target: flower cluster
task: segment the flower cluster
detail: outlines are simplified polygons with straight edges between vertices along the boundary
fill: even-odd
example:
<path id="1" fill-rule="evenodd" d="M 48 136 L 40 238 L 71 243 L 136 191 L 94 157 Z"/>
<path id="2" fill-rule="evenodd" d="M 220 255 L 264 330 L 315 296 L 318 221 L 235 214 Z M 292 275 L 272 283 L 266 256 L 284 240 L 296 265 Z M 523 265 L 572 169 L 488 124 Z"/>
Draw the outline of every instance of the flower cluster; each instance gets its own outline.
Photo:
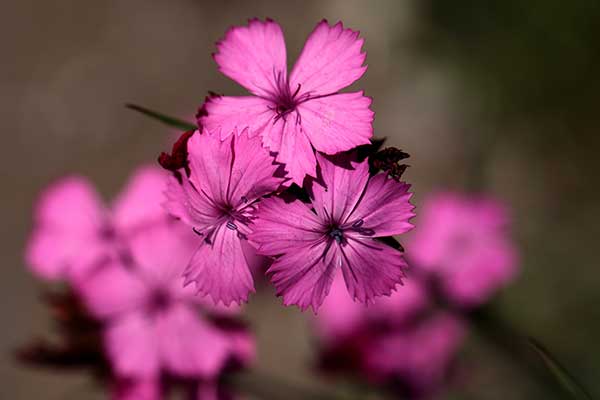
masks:
<path id="1" fill-rule="evenodd" d="M 447 192 L 428 199 L 420 212 L 420 224 L 405 248 L 394 238 L 413 229 L 410 185 L 402 181 L 407 153 L 393 147 L 380 149 L 383 142 L 373 139 L 371 100 L 361 92 L 339 93 L 366 73 L 363 40 L 356 31 L 321 21 L 310 35 L 289 75 L 282 28 L 272 20 L 251 20 L 247 26 L 231 28 L 217 45 L 215 60 L 221 72 L 249 90 L 250 96 L 233 97 L 210 94 L 197 114 L 197 127 L 182 134 L 169 153 L 162 152 L 157 161 L 167 172 L 157 167 L 141 167 L 109 207 L 86 179 L 73 176 L 60 180 L 41 193 L 25 258 L 33 273 L 44 280 L 67 282 L 67 293 L 48 296 L 61 321 L 65 343 L 58 351 L 43 344 L 23 354 L 29 361 L 92 364 L 107 376 L 115 399 L 162 399 L 177 385 L 197 399 L 216 398 L 219 384 L 232 368 L 246 367 L 254 358 L 254 339 L 239 317 L 240 306 L 255 290 L 254 277 L 265 271 L 284 304 L 313 310 L 323 367 L 349 369 L 378 384 L 391 382 L 405 394 L 428 397 L 444 383 L 468 329 L 469 313 L 489 301 L 495 293 L 513 279 L 517 270 L 517 253 L 507 234 L 508 220 L 506 209 L 493 199 Z"/>
<path id="2" fill-rule="evenodd" d="M 107 360 L 115 399 L 159 399 L 171 386 L 165 382 L 185 380 L 196 385 L 198 391 L 205 391 L 217 382 L 220 375 L 232 363 L 243 365 L 252 360 L 254 352 L 253 339 L 242 325 L 219 323 L 226 319 L 233 319 L 238 310 L 219 308 L 204 302 L 183 286 L 181 275 L 194 249 L 195 235 L 161 209 L 166 173 L 155 167 L 143 167 L 136 172 L 111 207 L 105 207 L 91 184 L 82 177 L 65 178 L 48 187 L 41 195 L 27 252 L 27 258 L 33 272 L 41 278 L 66 281 L 77 303 L 82 305 L 84 316 L 95 322 L 89 326 L 97 330 L 104 350 L 102 358 Z M 83 324 L 71 324 L 69 337 L 82 339 Z M 64 344 L 75 348 L 67 351 L 83 353 L 94 349 L 81 349 L 80 340 Z M 73 313 L 63 306 L 63 318 L 75 319 Z"/>
<path id="3" fill-rule="evenodd" d="M 248 261 L 257 255 L 267 256 L 272 263 L 268 273 L 284 303 L 317 310 L 326 297 L 336 272 L 340 270 L 352 299 L 368 304 L 377 296 L 390 295 L 402 281 L 405 262 L 401 251 L 386 244 L 384 238 L 405 233 L 413 227 L 408 221 L 413 215 L 408 184 L 399 181 L 402 168 L 397 164 L 394 173 L 382 166 L 371 168 L 369 160 L 359 156 L 357 147 L 371 147 L 373 113 L 370 109 L 371 100 L 361 92 L 337 93 L 364 75 L 366 54 L 361 51 L 363 41 L 357 32 L 344 28 L 341 23 L 331 26 L 325 21 L 320 22 L 310 35 L 296 64 L 288 77 L 285 46 L 281 27 L 273 21 L 251 20 L 248 26 L 232 28 L 218 44 L 215 59 L 221 71 L 248 89 L 254 95 L 245 97 L 209 96 L 198 114 L 198 131 L 184 134 L 174 147 L 172 155 L 163 153 L 158 161 L 176 174 L 169 184 L 167 210 L 187 224 L 198 234 L 200 244 L 185 273 L 187 283 L 194 283 L 198 293 L 226 305 L 246 301 L 255 288 Z"/>

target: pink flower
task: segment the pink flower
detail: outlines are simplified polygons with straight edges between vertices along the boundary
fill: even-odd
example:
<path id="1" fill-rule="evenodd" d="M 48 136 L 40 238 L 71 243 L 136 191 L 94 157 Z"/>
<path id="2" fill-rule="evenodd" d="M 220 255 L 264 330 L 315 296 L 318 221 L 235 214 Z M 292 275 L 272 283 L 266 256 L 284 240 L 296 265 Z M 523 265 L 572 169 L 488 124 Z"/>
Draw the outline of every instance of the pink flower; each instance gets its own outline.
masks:
<path id="1" fill-rule="evenodd" d="M 274 176 L 278 168 L 266 150 L 262 148 L 258 138 L 250 138 L 246 135 L 230 136 L 222 141 L 217 136 L 196 132 L 188 141 L 190 176 L 183 179 L 181 184 L 173 177 L 168 185 L 166 207 L 172 214 L 193 227 L 194 231 L 203 238 L 201 245 L 193 256 L 185 273 L 187 284 L 195 281 L 197 293 L 211 296 L 215 303 L 221 301 L 226 305 L 235 302 L 247 301 L 249 293 L 255 290 L 249 265 L 255 257 L 255 252 L 248 243 L 249 225 L 254 217 L 256 202 L 263 196 L 277 190 L 283 179 Z"/>
<path id="2" fill-rule="evenodd" d="M 426 290 L 420 282 L 414 279 L 406 279 L 401 291 L 394 293 L 390 296 L 377 298 L 372 304 L 366 306 L 352 300 L 347 291 L 342 276 L 338 273 L 332 283 L 331 289 L 328 296 L 323 303 L 315 320 L 314 319 L 316 331 L 323 342 L 329 345 L 333 345 L 337 342 L 351 338 L 367 326 L 381 325 L 383 320 L 387 326 L 398 326 L 419 315 L 423 310 L 432 305 Z"/>
<path id="3" fill-rule="evenodd" d="M 297 200 L 288 202 L 278 197 L 266 199 L 260 204 L 251 239 L 258 247 L 259 252 L 276 258 L 269 270 L 279 295 L 283 295 L 285 305 L 296 304 L 303 310 L 311 306 L 315 312 L 326 297 L 336 271 L 340 268 L 351 297 L 362 302 L 369 302 L 376 296 L 389 295 L 401 280 L 406 263 L 401 252 L 377 240 L 376 238 L 401 234 L 413 228 L 408 221 L 413 215 L 408 184 L 388 178 L 386 174 L 379 174 L 369 179 L 369 167 L 367 161 L 351 164 L 345 156 L 330 158 L 317 154 L 324 186 L 312 181 L 311 198 L 313 208 Z"/>
<path id="4" fill-rule="evenodd" d="M 365 353 L 365 367 L 369 374 L 377 379 L 392 379 L 396 377 L 400 377 L 409 390 L 420 393 L 428 393 L 435 392 L 445 381 L 448 373 L 448 369 L 465 337 L 466 330 L 463 322 L 456 317 L 449 313 L 440 311 L 417 323 L 409 329 L 396 331 L 373 339 Z"/>
<path id="5" fill-rule="evenodd" d="M 404 289 L 395 293 L 389 297 L 377 298 L 372 305 L 367 306 L 353 301 L 345 289 L 341 276 L 337 276 L 333 283 L 330 293 L 315 319 L 316 332 L 321 340 L 322 363 L 326 368 L 352 372 L 359 372 L 365 379 L 380 383 L 392 381 L 401 383 L 404 389 L 416 394 L 433 393 L 443 382 L 449 367 L 464 337 L 465 327 L 462 321 L 445 312 L 431 312 L 433 305 L 424 286 L 414 277 L 410 277 L 406 280 Z"/>
<path id="6" fill-rule="evenodd" d="M 115 200 L 111 208 L 107 208 L 94 188 L 85 178 L 75 176 L 64 178 L 47 188 L 41 195 L 35 208 L 34 219 L 34 227 L 28 242 L 26 252 L 27 263 L 35 274 L 46 279 L 71 279 L 84 275 L 97 262 L 107 256 L 113 255 L 121 249 L 123 239 L 127 238 L 167 217 L 160 204 L 166 175 L 164 171 L 153 167 L 142 167 L 136 171 L 127 184 L 124 190 Z"/>
<path id="7" fill-rule="evenodd" d="M 159 400 L 163 398 L 158 380 L 129 380 L 125 381 L 120 381 L 113 385 L 111 396 L 111 400 Z"/>
<path id="8" fill-rule="evenodd" d="M 292 181 L 301 186 L 305 175 L 316 176 L 316 161 L 313 148 L 328 155 L 349 150 L 359 145 L 368 144 L 372 134 L 373 113 L 370 109 L 371 99 L 364 96 L 363 92 L 337 93 L 360 78 L 368 68 L 363 65 L 367 54 L 360 52 L 364 41 L 358 32 L 343 28 L 341 21 L 332 27 L 324 20 L 318 24 L 307 40 L 300 56 L 288 77 L 287 72 L 285 43 L 281 27 L 272 20 L 261 21 L 254 18 L 247 26 L 231 28 L 217 45 L 218 52 L 213 56 L 221 72 L 242 85 L 254 95 L 242 97 L 214 96 L 209 98 L 199 113 L 199 125 L 223 138 L 247 131 L 250 136 L 260 135 L 264 146 L 277 154 L 277 161 L 285 164 Z"/>
<path id="9" fill-rule="evenodd" d="M 195 235 L 175 220 L 146 230 L 130 240 L 129 245 L 131 260 L 126 264 L 120 260 L 111 259 L 78 284 L 77 289 L 89 311 L 104 324 L 104 339 L 105 349 L 116 376 L 136 380 L 156 380 L 163 371 L 175 376 L 189 378 L 212 379 L 220 373 L 228 360 L 235 359 L 244 364 L 253 357 L 253 344 L 244 332 L 223 330 L 198 312 L 223 313 L 219 310 L 207 308 L 190 288 L 183 288 L 181 275 L 195 247 Z"/>
<path id="10" fill-rule="evenodd" d="M 513 279 L 517 271 L 517 251 L 507 232 L 509 221 L 507 210 L 498 202 L 492 199 L 453 193 L 442 193 L 428 199 L 423 206 L 421 218 L 412 241 L 407 246 L 408 254 L 414 262 L 415 266 L 429 272 L 438 278 L 441 288 L 450 299 L 462 306 L 476 306 L 488 300 L 495 292 Z"/>

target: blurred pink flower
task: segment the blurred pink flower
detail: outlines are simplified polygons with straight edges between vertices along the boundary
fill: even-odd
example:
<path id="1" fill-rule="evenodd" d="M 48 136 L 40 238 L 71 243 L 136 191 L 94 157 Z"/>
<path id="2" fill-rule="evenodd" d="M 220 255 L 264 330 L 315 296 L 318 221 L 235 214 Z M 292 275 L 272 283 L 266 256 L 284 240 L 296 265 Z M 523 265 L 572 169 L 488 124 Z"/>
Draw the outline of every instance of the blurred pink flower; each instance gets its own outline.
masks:
<path id="1" fill-rule="evenodd" d="M 364 42 L 358 32 L 343 28 L 341 21 L 332 27 L 324 20 L 318 24 L 308 38 L 300 56 L 288 78 L 285 43 L 281 27 L 272 20 L 261 21 L 254 18 L 245 26 L 231 28 L 217 44 L 217 53 L 213 55 L 221 72 L 246 88 L 255 96 L 242 97 L 214 96 L 209 98 L 199 113 L 199 124 L 224 139 L 232 134 L 241 134 L 246 131 L 251 136 L 260 135 L 264 146 L 277 153 L 277 161 L 285 164 L 292 181 L 301 186 L 305 175 L 316 176 L 316 161 L 313 149 L 329 154 L 346 151 L 363 144 L 368 144 L 373 132 L 372 125 L 373 113 L 370 109 L 371 99 L 364 96 L 363 92 L 337 93 L 360 78 L 368 67 L 363 66 L 367 54 L 360 51 Z"/>
<path id="2" fill-rule="evenodd" d="M 163 398 L 158 380 L 134 380 L 120 381 L 113 385 L 111 396 L 111 400 L 159 400 Z"/>
<path id="3" fill-rule="evenodd" d="M 448 373 L 448 369 L 465 337 L 466 327 L 462 321 L 450 313 L 440 311 L 420 321 L 409 329 L 399 330 L 375 337 L 368 345 L 368 349 L 365 353 L 365 367 L 369 374 L 379 379 L 393 379 L 397 377 L 401 377 L 410 390 L 422 393 L 428 393 L 435 392 L 444 382 Z"/>
<path id="4" fill-rule="evenodd" d="M 222 301 L 225 305 L 247 301 L 249 293 L 255 291 L 250 268 L 257 261 L 254 249 L 248 244 L 247 239 L 257 200 L 277 189 L 284 180 L 275 176 L 279 167 L 261 146 L 258 138 L 250 138 L 246 135 L 230 136 L 222 141 L 218 136 L 197 132 L 189 138 L 187 146 L 191 176 L 183 178 L 181 183 L 173 177 L 168 186 L 166 207 L 170 213 L 192 227 L 203 239 L 201 245 L 193 256 L 185 273 L 186 285 L 194 281 L 197 292 L 203 296 L 210 295 L 215 303 Z"/>
<path id="5" fill-rule="evenodd" d="M 314 322 L 320 338 L 328 344 L 334 344 L 339 341 L 352 337 L 366 326 L 385 325 L 399 326 L 419 314 L 432 304 L 424 287 L 417 281 L 413 279 L 408 279 L 404 281 L 401 291 L 394 293 L 390 296 L 377 298 L 372 304 L 366 305 L 353 301 L 345 287 L 343 277 L 338 273 L 332 284 L 328 297 L 324 301 Z"/>
<path id="6" fill-rule="evenodd" d="M 496 200 L 456 193 L 443 193 L 431 197 L 425 201 L 413 239 L 407 245 L 407 253 L 415 267 L 427 271 L 437 277 L 444 293 L 454 302 L 466 307 L 479 305 L 486 301 L 499 289 L 503 287 L 514 278 L 518 268 L 517 250 L 508 233 L 509 218 L 506 208 Z"/>
<path id="7" fill-rule="evenodd" d="M 259 253 L 276 257 L 269 271 L 278 294 L 283 296 L 285 305 L 296 304 L 303 310 L 311 306 L 316 311 L 327 295 L 336 271 L 340 268 L 351 297 L 365 303 L 373 300 L 375 296 L 389 295 L 402 280 L 403 269 L 406 265 L 401 252 L 375 239 L 400 234 L 412 229 L 409 219 L 414 216 L 413 207 L 409 201 L 412 194 L 408 192 L 410 185 L 388 178 L 386 174 L 379 174 L 369 179 L 369 162 L 353 163 L 345 156 L 330 158 L 317 154 L 322 179 L 326 187 L 312 181 L 311 198 L 314 209 L 298 200 L 288 202 L 276 196 L 265 200 L 258 206 L 257 219 L 252 227 L 251 240 L 257 244 Z"/>
<path id="8" fill-rule="evenodd" d="M 130 240 L 131 263 L 126 264 L 120 260 L 112 259 L 91 273 L 87 279 L 80 281 L 76 288 L 89 312 L 105 324 L 104 339 L 106 352 L 116 376 L 141 380 L 157 379 L 162 371 L 181 377 L 212 379 L 220 373 L 228 361 L 233 360 L 243 364 L 254 358 L 254 343 L 246 331 L 222 328 L 208 318 L 209 314 L 223 315 L 223 308 L 210 307 L 189 288 L 183 288 L 181 274 L 195 248 L 195 234 L 174 220 L 145 230 Z"/>
<path id="9" fill-rule="evenodd" d="M 123 240 L 135 235 L 139 231 L 166 218 L 167 214 L 160 208 L 166 173 L 158 168 L 152 167 L 142 167 L 133 174 L 123 191 L 117 197 L 110 208 L 106 207 L 97 192 L 87 179 L 76 176 L 64 178 L 49 186 L 41 195 L 35 207 L 33 229 L 26 248 L 26 261 L 33 273 L 44 279 L 72 279 L 84 275 L 97 262 L 104 257 L 113 255 L 120 250 Z"/>
<path id="10" fill-rule="evenodd" d="M 400 382 L 403 389 L 415 394 L 428 394 L 436 391 L 443 382 L 450 365 L 464 337 L 465 327 L 461 320 L 443 312 L 432 313 L 432 304 L 425 289 L 419 281 L 410 277 L 406 280 L 404 288 L 388 297 L 377 298 L 373 304 L 367 306 L 354 302 L 348 294 L 341 276 L 336 276 L 330 292 L 314 322 L 321 344 L 323 366 L 327 368 L 360 373 L 366 379 L 377 383 Z"/>

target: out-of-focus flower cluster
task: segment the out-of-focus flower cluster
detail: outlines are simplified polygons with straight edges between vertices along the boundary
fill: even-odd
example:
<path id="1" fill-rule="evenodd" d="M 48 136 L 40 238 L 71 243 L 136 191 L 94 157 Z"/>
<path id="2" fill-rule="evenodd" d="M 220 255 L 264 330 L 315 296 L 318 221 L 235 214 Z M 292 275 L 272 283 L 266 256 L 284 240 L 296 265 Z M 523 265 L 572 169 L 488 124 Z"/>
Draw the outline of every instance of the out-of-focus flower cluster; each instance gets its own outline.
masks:
<path id="1" fill-rule="evenodd" d="M 498 201 L 480 196 L 448 192 L 434 195 L 427 199 L 420 211 L 420 218 L 412 238 L 407 244 L 407 256 L 411 266 L 404 287 L 387 298 L 377 299 L 374 304 L 366 307 L 352 301 L 343 287 L 343 282 L 338 276 L 315 321 L 316 332 L 320 340 L 320 364 L 325 370 L 358 374 L 372 383 L 383 384 L 411 398 L 436 394 L 452 375 L 456 356 L 468 332 L 470 312 L 488 303 L 496 293 L 513 279 L 517 271 L 516 249 L 508 234 L 509 220 L 507 210 Z"/>
<path id="2" fill-rule="evenodd" d="M 181 223 L 168 215 L 162 208 L 166 174 L 156 167 L 142 167 L 136 172 L 110 207 L 105 206 L 92 185 L 82 177 L 67 177 L 53 184 L 42 193 L 35 213 L 34 228 L 27 249 L 27 259 L 33 273 L 43 279 L 63 282 L 66 287 L 48 298 L 61 325 L 63 343 L 43 343 L 27 349 L 22 355 L 29 362 L 59 365 L 74 362 L 96 368 L 109 380 L 115 399 L 160 399 L 175 385 L 183 385 L 192 393 L 198 393 L 198 398 L 215 389 L 223 373 L 231 368 L 246 365 L 254 359 L 254 344 L 252 336 L 236 316 L 240 308 L 217 307 L 195 296 L 190 287 L 184 289 L 182 275 L 195 246 L 196 236 Z"/>

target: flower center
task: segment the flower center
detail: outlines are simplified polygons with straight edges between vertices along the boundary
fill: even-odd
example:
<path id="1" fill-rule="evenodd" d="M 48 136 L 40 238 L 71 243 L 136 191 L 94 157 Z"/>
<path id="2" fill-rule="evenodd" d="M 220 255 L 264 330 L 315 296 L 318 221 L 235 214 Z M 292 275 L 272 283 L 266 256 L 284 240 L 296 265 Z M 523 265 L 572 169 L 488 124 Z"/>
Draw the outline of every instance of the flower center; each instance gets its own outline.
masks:
<path id="1" fill-rule="evenodd" d="M 290 88 L 288 81 L 281 72 L 275 72 L 275 79 L 277 87 L 276 92 L 272 98 L 274 105 L 270 108 L 277 114 L 274 118 L 274 123 L 281 118 L 285 120 L 287 115 L 296 109 L 297 105 L 309 99 L 310 97 L 309 93 L 300 94 L 301 84 L 299 84 L 294 88 Z M 300 124 L 300 114 L 297 113 L 295 123 Z"/>
<path id="2" fill-rule="evenodd" d="M 113 226 L 109 223 L 105 223 L 100 229 L 98 233 L 99 238 L 103 241 L 109 242 L 115 240 L 117 235 L 115 230 Z"/>
<path id="3" fill-rule="evenodd" d="M 155 313 L 163 311 L 168 308 L 171 303 L 171 299 L 168 292 L 162 289 L 155 289 L 151 295 L 149 300 L 148 307 L 150 313 Z"/>
<path id="4" fill-rule="evenodd" d="M 247 212 L 241 211 L 236 209 L 230 205 L 226 205 L 219 208 L 221 215 L 217 219 L 214 225 L 213 225 L 204 232 L 199 230 L 194 227 L 192 229 L 196 234 L 204 238 L 204 241 L 208 244 L 212 244 L 214 232 L 220 227 L 223 226 L 227 229 L 237 232 L 237 237 L 243 240 L 247 240 L 247 235 L 239 230 L 240 226 L 246 226 L 251 222 L 251 218 Z M 247 202 L 247 198 L 244 202 Z"/>
<path id="5" fill-rule="evenodd" d="M 343 230 L 339 228 L 340 227 L 333 225 L 330 229 L 328 235 L 335 240 L 338 244 L 342 244 L 345 240 L 343 232 Z"/>
<path id="6" fill-rule="evenodd" d="M 447 241 L 447 245 L 449 250 L 452 254 L 461 255 L 467 252 L 471 249 L 472 245 L 472 239 L 470 235 L 464 232 L 456 232 L 455 234 L 451 235 Z"/>

